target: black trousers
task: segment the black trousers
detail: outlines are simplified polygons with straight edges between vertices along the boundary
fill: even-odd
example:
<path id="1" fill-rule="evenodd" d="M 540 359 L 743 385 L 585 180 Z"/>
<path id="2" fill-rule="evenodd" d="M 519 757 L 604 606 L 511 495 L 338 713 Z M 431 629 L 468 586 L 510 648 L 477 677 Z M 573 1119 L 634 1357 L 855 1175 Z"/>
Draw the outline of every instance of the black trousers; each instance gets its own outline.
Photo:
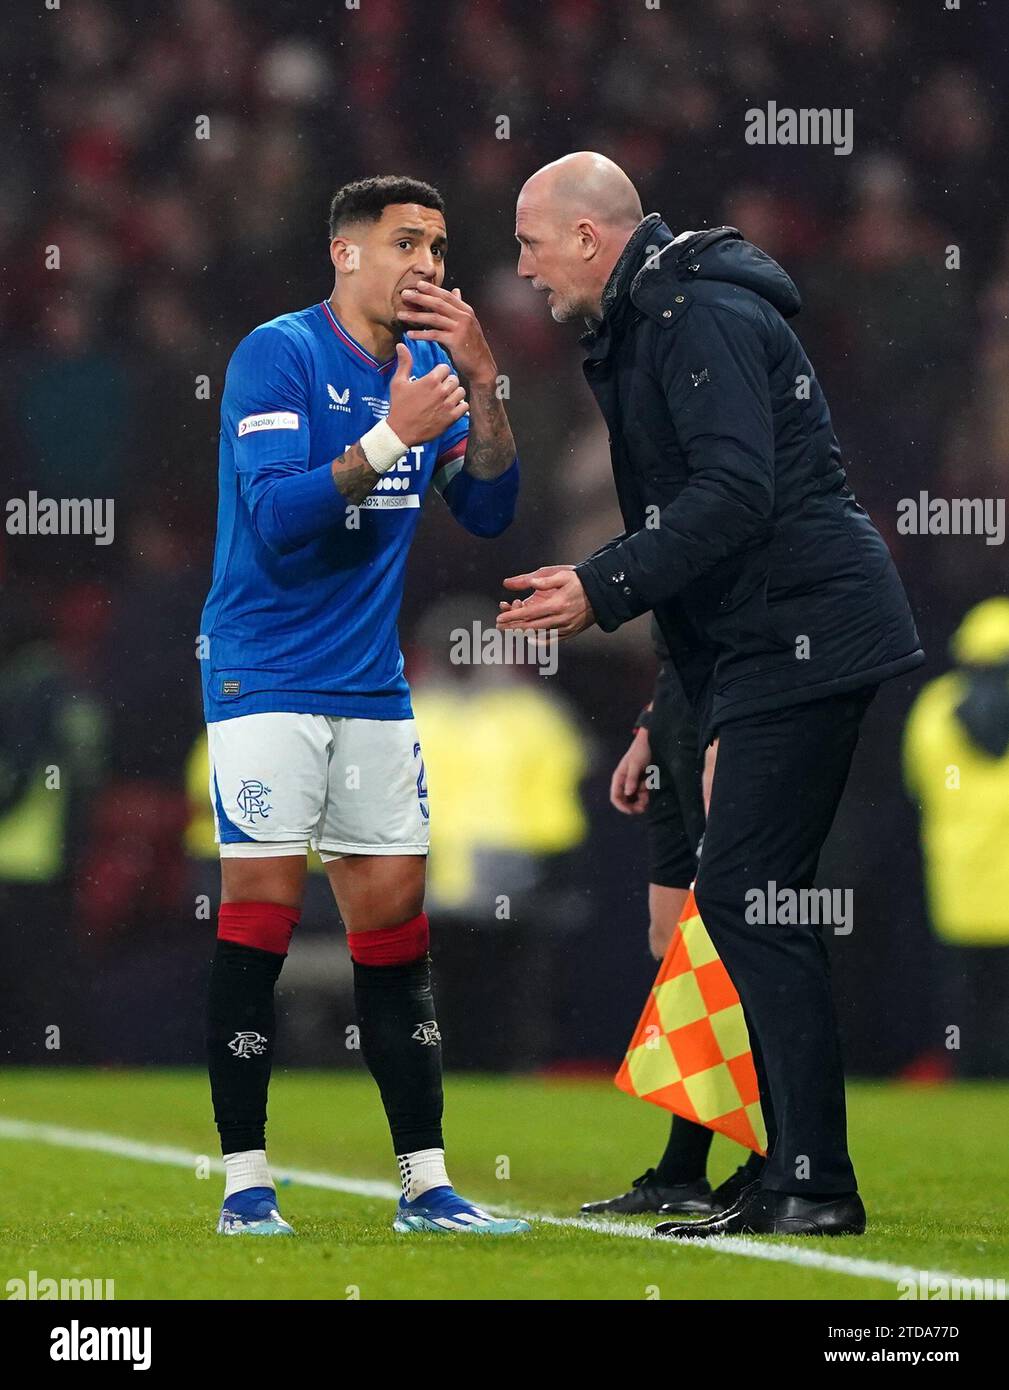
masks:
<path id="1" fill-rule="evenodd" d="M 651 757 L 658 774 L 658 785 L 650 790 L 646 816 L 648 835 L 649 882 L 671 888 L 689 888 L 697 873 L 697 848 L 703 834 L 705 817 L 702 792 L 702 760 L 698 750 L 698 729 L 694 713 L 671 662 L 666 660 L 661 663 L 655 690 L 649 733 Z"/>
<path id="2" fill-rule="evenodd" d="M 708 818 L 695 890 L 700 915 L 739 993 L 749 1029 L 768 1140 L 769 1158 L 762 1177 L 763 1187 L 802 1195 L 853 1192 L 857 1184 L 847 1149 L 843 1070 L 822 925 L 805 924 L 785 925 L 754 921 L 757 894 L 812 887 L 819 856 L 844 789 L 863 716 L 877 686 L 722 724 Z"/>

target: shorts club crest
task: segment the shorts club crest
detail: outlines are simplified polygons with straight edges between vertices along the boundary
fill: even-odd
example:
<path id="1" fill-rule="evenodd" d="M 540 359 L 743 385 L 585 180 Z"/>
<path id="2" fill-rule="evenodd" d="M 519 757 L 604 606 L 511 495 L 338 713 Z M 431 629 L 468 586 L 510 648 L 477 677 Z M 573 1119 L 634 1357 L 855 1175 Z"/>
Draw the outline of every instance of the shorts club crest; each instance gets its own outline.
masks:
<path id="1" fill-rule="evenodd" d="M 424 764 L 414 719 L 396 720 L 339 718 L 322 715 L 264 712 L 209 724 L 210 794 L 215 813 L 216 836 L 224 858 L 290 854 L 316 849 L 324 859 L 347 854 L 427 854 L 429 841 L 429 809 Z"/>

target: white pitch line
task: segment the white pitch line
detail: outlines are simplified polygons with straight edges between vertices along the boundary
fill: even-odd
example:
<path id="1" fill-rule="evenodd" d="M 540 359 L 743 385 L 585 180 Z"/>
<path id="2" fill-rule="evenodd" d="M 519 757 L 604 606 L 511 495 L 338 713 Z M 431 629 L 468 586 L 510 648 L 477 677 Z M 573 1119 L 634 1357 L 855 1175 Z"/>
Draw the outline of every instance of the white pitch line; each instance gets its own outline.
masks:
<path id="1" fill-rule="evenodd" d="M 60 1147 L 79 1149 L 190 1170 L 195 1169 L 198 1157 L 212 1171 L 225 1173 L 223 1159 L 204 1156 L 175 1146 L 154 1144 L 96 1131 L 77 1130 L 57 1125 L 17 1120 L 0 1119 L 0 1138 L 32 1140 Z M 389 1181 L 360 1179 L 271 1164 L 271 1171 L 276 1179 L 358 1196 L 397 1200 L 401 1194 L 400 1186 Z"/>
<path id="2" fill-rule="evenodd" d="M 891 1282 L 907 1279 L 918 1281 L 921 1270 L 917 1267 L 827 1253 L 821 1250 L 767 1243 L 745 1237 L 721 1237 L 702 1241 L 672 1240 L 661 1242 L 670 1247 L 688 1246 L 692 1249 L 813 1268 L 847 1276 Z M 0 1139 L 25 1140 L 191 1170 L 204 1157 L 176 1146 L 148 1143 L 106 1133 L 37 1122 L 0 1118 Z M 270 1165 L 277 1180 L 358 1196 L 389 1200 L 399 1199 L 400 1186 L 384 1180 L 368 1180 L 298 1168 Z M 651 1228 L 607 1219 L 556 1216 L 545 1213 L 522 1213 L 530 1221 L 625 1239 L 651 1239 Z M 930 1269 L 929 1276 L 951 1280 L 968 1277 Z M 209 1157 L 209 1169 L 224 1173 L 223 1160 Z"/>
<path id="3" fill-rule="evenodd" d="M 729 1254 L 820 1269 L 850 1276 L 896 1282 L 908 1278 L 918 1282 L 921 1268 L 863 1258 L 835 1255 L 819 1250 L 780 1244 L 765 1244 L 751 1237 L 722 1236 L 699 1241 L 684 1238 L 665 1240 L 664 1244 L 701 1249 L 717 1254 Z M 594 1230 L 599 1234 L 651 1238 L 653 1228 L 640 1226 L 630 1227 L 615 1220 L 539 1215 L 528 1218 L 547 1224 Z M 966 1277 L 928 1268 L 928 1276 L 950 1280 Z"/>

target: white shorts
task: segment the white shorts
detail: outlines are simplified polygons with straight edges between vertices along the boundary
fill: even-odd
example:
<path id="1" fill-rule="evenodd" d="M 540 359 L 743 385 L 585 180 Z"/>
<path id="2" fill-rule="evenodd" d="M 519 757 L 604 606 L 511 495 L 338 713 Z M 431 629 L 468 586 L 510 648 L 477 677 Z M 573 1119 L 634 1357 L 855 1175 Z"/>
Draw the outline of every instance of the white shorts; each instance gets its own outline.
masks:
<path id="1" fill-rule="evenodd" d="M 270 711 L 209 723 L 210 793 L 221 857 L 266 857 L 318 850 L 323 861 L 345 855 L 428 854 L 429 813 L 425 772 L 414 720 L 389 721 Z"/>

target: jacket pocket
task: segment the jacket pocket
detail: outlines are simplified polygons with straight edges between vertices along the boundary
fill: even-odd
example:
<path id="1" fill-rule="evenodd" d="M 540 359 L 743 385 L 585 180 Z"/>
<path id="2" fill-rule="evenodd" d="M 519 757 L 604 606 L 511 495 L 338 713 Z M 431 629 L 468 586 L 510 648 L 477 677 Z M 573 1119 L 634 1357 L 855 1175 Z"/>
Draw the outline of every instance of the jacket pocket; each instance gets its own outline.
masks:
<path id="1" fill-rule="evenodd" d="M 793 642 L 779 631 L 773 621 L 768 605 L 769 562 L 768 547 L 764 544 L 734 561 L 731 572 L 713 576 L 695 587 L 690 604 L 696 624 L 726 653 L 745 655 L 792 649 Z"/>

